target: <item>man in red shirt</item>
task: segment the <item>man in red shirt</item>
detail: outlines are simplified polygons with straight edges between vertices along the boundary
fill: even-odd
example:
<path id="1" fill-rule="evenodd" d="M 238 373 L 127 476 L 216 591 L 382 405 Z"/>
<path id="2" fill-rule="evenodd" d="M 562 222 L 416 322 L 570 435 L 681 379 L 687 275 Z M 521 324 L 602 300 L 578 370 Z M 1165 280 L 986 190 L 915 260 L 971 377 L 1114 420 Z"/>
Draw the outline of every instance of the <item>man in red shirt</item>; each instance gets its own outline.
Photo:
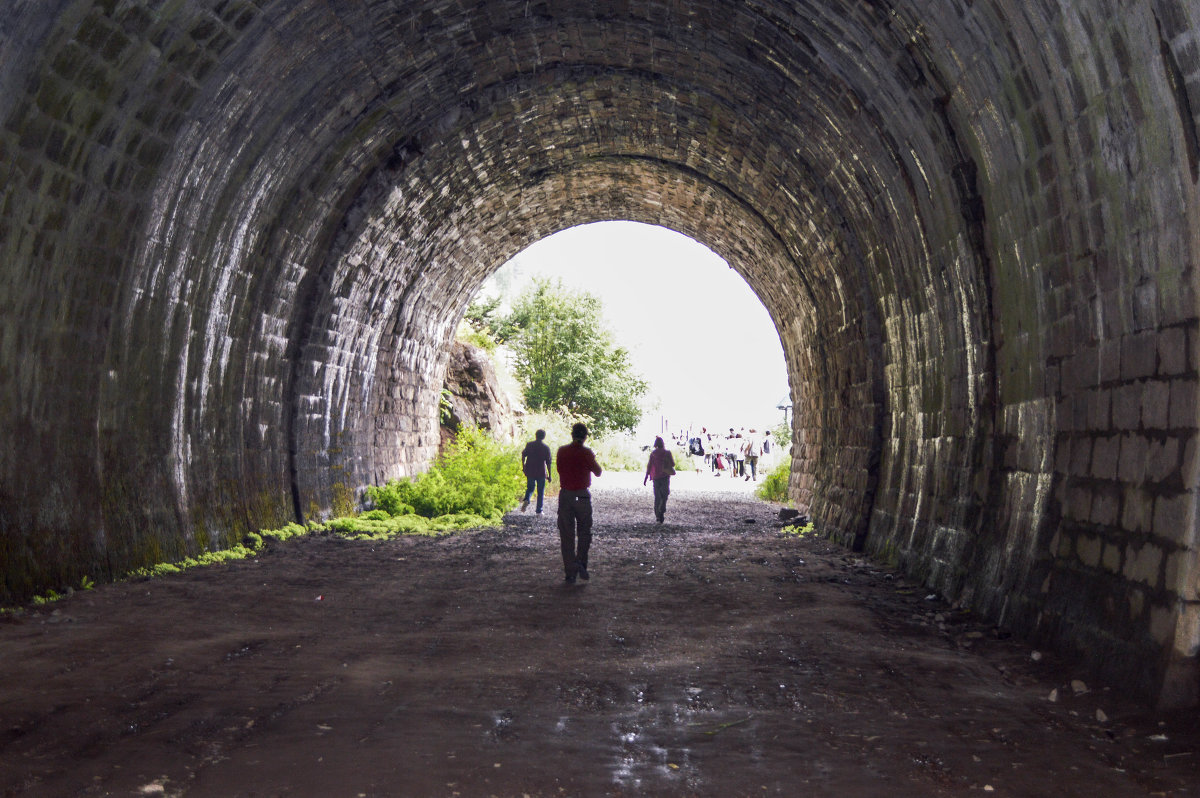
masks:
<path id="1" fill-rule="evenodd" d="M 587 568 L 588 556 L 591 542 L 592 510 L 589 488 L 592 475 L 600 476 L 602 472 L 592 451 L 583 445 L 589 431 L 583 423 L 576 423 L 572 428 L 572 442 L 557 449 L 556 468 L 560 478 L 560 489 L 558 509 L 558 525 L 566 583 L 574 583 L 577 577 L 586 580 L 590 578 Z"/>

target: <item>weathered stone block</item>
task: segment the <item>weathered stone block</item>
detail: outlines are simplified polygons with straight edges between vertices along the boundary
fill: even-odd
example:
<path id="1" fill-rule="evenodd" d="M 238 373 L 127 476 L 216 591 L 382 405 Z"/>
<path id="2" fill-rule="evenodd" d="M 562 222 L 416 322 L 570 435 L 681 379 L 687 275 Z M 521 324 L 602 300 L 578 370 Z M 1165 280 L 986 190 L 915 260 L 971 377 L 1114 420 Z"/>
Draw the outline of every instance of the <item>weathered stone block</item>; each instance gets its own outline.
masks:
<path id="1" fill-rule="evenodd" d="M 1110 543 L 1106 543 L 1103 548 L 1102 563 L 1102 567 L 1107 571 L 1115 574 L 1121 572 L 1122 554 L 1122 549 L 1116 545 Z"/>
<path id="2" fill-rule="evenodd" d="M 1192 379 L 1178 379 L 1171 382 L 1170 400 L 1169 427 L 1173 429 L 1194 429 L 1199 422 L 1196 401 L 1196 381 Z"/>
<path id="3" fill-rule="evenodd" d="M 1163 440 L 1155 440 L 1151 442 L 1147 454 L 1146 478 L 1152 482 L 1163 482 L 1178 474 L 1180 469 L 1179 442 L 1177 438 L 1170 438 Z"/>
<path id="4" fill-rule="evenodd" d="M 1096 492 L 1092 500 L 1091 522 L 1101 526 L 1111 526 L 1116 524 L 1119 510 L 1119 501 L 1114 489 Z"/>
<path id="5" fill-rule="evenodd" d="M 1111 407 L 1112 391 L 1108 389 L 1096 389 L 1086 393 L 1088 409 L 1087 429 L 1100 432 L 1107 432 L 1111 427 Z"/>
<path id="6" fill-rule="evenodd" d="M 1188 370 L 1188 350 L 1186 330 L 1182 327 L 1174 327 L 1160 331 L 1158 342 L 1159 373 L 1165 376 L 1172 376 L 1184 373 Z"/>
<path id="7" fill-rule="evenodd" d="M 1115 388 L 1112 393 L 1112 423 L 1114 428 L 1120 430 L 1137 430 L 1140 424 L 1143 399 L 1143 388 L 1141 383 L 1132 383 Z"/>
<path id="8" fill-rule="evenodd" d="M 1075 550 L 1076 556 L 1081 563 L 1089 567 L 1096 567 L 1100 566 L 1103 547 L 1103 541 L 1096 537 L 1092 536 L 1082 536 L 1076 541 Z"/>
<path id="9" fill-rule="evenodd" d="M 1169 424 L 1170 382 L 1163 380 L 1151 380 L 1144 384 L 1142 411 L 1142 425 L 1146 430 L 1159 429 L 1167 429 Z"/>
<path id="10" fill-rule="evenodd" d="M 1062 386 L 1062 390 L 1071 393 L 1078 391 L 1094 384 L 1093 376 L 1095 369 L 1095 348 L 1084 348 L 1083 350 L 1064 358 L 1060 365 L 1060 371 Z"/>
<path id="11" fill-rule="evenodd" d="M 1175 635 L 1175 625 L 1177 614 L 1173 606 L 1164 607 L 1155 605 L 1150 608 L 1149 635 L 1157 642 L 1165 646 L 1172 643 Z"/>
<path id="12" fill-rule="evenodd" d="M 1115 436 L 1096 438 L 1094 442 L 1092 461 L 1092 476 L 1098 479 L 1109 480 L 1114 480 L 1117 476 L 1120 457 L 1120 436 Z"/>
<path id="13" fill-rule="evenodd" d="M 1194 493 L 1187 492 L 1169 496 L 1161 496 L 1156 499 L 1152 534 L 1158 537 L 1184 547 L 1193 547 L 1196 541 L 1194 498 Z"/>
<path id="14" fill-rule="evenodd" d="M 1135 587 L 1130 589 L 1128 599 L 1129 615 L 1131 620 L 1139 619 L 1145 608 L 1145 591 Z"/>
<path id="15" fill-rule="evenodd" d="M 1121 435 L 1120 450 L 1120 458 L 1118 470 L 1118 479 L 1130 483 L 1141 483 L 1145 476 L 1147 456 L 1149 449 L 1149 441 L 1140 435 L 1134 434 Z"/>
<path id="16" fill-rule="evenodd" d="M 1121 340 L 1121 379 L 1127 381 L 1151 376 L 1155 373 L 1157 366 L 1157 336 L 1151 331 L 1125 335 Z"/>
<path id="17" fill-rule="evenodd" d="M 1124 529 L 1136 532 L 1146 532 L 1151 531 L 1154 506 L 1154 497 L 1139 487 L 1127 486 L 1124 490 L 1121 524 Z"/>
<path id="18" fill-rule="evenodd" d="M 1155 328 L 1158 323 L 1158 294 L 1156 282 L 1146 281 L 1134 287 L 1132 299 L 1132 306 L 1135 329 L 1148 330 Z"/>
<path id="19" fill-rule="evenodd" d="M 1158 588 L 1161 584 L 1161 570 L 1164 554 L 1162 548 L 1150 543 L 1146 543 L 1139 547 L 1127 547 L 1125 553 L 1125 564 L 1123 572 L 1126 577 L 1132 581 L 1144 583 L 1152 588 Z"/>
<path id="20" fill-rule="evenodd" d="M 1081 438 L 1071 442 L 1070 452 L 1071 456 L 1069 473 L 1074 476 L 1087 476 L 1090 472 L 1093 441 L 1089 438 Z"/>
<path id="21" fill-rule="evenodd" d="M 1194 551 L 1183 550 L 1173 552 L 1167 556 L 1164 581 L 1166 589 L 1176 593 L 1182 601 L 1195 601 L 1200 600 L 1200 570 L 1197 566 Z"/>
<path id="22" fill-rule="evenodd" d="M 1121 349 L 1122 345 L 1120 340 L 1106 340 L 1101 341 L 1098 348 L 1099 356 L 1099 373 L 1098 377 L 1101 384 L 1108 384 L 1121 379 Z"/>

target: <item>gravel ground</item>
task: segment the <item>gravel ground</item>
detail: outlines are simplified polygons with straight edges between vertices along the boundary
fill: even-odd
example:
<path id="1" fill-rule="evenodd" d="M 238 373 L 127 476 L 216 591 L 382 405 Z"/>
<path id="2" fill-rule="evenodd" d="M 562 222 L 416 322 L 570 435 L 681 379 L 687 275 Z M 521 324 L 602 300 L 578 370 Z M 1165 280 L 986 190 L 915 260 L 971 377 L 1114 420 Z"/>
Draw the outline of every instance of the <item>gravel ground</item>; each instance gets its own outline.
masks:
<path id="1" fill-rule="evenodd" d="M 550 498 L 546 515 L 512 513 L 502 529 L 366 545 L 320 535 L 279 545 L 256 558 L 154 580 L 108 585 L 1 624 L 0 788 L 5 796 L 707 796 L 808 795 L 831 796 L 1186 796 L 1200 793 L 1196 713 L 1159 717 L 1122 696 L 1118 686 L 1090 685 L 1064 661 L 1042 654 L 938 600 L 897 574 L 823 541 L 780 534 L 776 507 L 750 497 L 751 484 L 705 474 L 677 476 L 664 526 L 653 523 L 651 492 L 638 475 L 606 474 L 595 485 L 596 523 L 589 582 L 564 585 Z"/>

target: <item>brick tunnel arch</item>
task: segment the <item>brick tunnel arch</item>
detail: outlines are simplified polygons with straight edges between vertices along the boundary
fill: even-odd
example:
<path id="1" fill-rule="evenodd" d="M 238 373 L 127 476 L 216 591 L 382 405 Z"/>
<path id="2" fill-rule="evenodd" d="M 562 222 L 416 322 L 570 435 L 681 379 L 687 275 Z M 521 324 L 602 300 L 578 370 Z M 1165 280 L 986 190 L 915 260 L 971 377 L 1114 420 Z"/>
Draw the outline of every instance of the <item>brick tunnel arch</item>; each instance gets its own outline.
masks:
<path id="1" fill-rule="evenodd" d="M 595 2 L 584 4 L 489 0 L 469 7 L 431 0 L 191 0 L 170 4 L 61 0 L 17 3 L 0 33 L 0 160 L 6 179 L 0 214 L 0 425 L 0 554 L 6 599 L 230 543 L 251 530 L 330 510 L 366 484 L 423 468 L 436 444 L 436 400 L 448 338 L 476 286 L 509 257 L 539 238 L 577 223 L 619 218 L 667 226 L 710 246 L 748 279 L 779 329 L 797 405 L 792 491 L 830 536 L 896 562 L 935 589 L 1021 632 L 1078 654 L 1102 672 L 1166 703 L 1194 703 L 1200 690 L 1196 490 L 1196 269 L 1200 11 L 1188 2 L 874 3 Z"/>

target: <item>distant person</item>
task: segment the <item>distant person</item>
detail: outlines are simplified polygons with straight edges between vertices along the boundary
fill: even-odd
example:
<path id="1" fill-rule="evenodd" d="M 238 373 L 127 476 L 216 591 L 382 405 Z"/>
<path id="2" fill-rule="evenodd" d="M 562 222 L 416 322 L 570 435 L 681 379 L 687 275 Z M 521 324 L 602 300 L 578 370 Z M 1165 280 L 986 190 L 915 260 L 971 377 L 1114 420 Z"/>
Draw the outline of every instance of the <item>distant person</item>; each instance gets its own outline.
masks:
<path id="1" fill-rule="evenodd" d="M 656 437 L 653 449 L 649 457 L 643 482 L 644 486 L 648 480 L 653 481 L 654 505 L 654 511 L 657 523 L 664 523 L 667 498 L 670 492 L 669 485 L 671 476 L 675 474 L 675 465 L 672 453 L 666 449 L 662 437 Z"/>
<path id="2" fill-rule="evenodd" d="M 535 440 L 528 442 L 524 448 L 521 455 L 523 472 L 527 480 L 527 488 L 521 504 L 521 511 L 526 512 L 531 496 L 536 487 L 537 494 L 536 513 L 542 514 L 545 488 L 547 479 L 551 476 L 551 454 L 549 448 L 544 442 L 546 434 L 545 430 L 539 428 L 535 433 Z"/>
<path id="3" fill-rule="evenodd" d="M 756 473 L 758 460 L 761 453 L 760 444 L 753 429 L 747 437 L 743 449 L 746 469 L 750 472 L 744 476 L 746 481 L 757 481 Z"/>
<path id="4" fill-rule="evenodd" d="M 589 490 L 592 475 L 600 476 L 602 472 L 592 451 L 583 444 L 589 434 L 585 424 L 577 423 L 572 428 L 572 443 L 558 448 L 556 468 L 560 479 L 560 488 L 557 518 L 566 583 L 575 583 L 577 577 L 587 581 L 590 577 L 587 566 L 592 534 L 592 508 Z"/>
<path id="5" fill-rule="evenodd" d="M 733 455 L 735 459 L 734 477 L 744 476 L 745 472 L 745 454 L 744 450 L 745 442 L 741 433 L 736 433 L 733 443 Z"/>

